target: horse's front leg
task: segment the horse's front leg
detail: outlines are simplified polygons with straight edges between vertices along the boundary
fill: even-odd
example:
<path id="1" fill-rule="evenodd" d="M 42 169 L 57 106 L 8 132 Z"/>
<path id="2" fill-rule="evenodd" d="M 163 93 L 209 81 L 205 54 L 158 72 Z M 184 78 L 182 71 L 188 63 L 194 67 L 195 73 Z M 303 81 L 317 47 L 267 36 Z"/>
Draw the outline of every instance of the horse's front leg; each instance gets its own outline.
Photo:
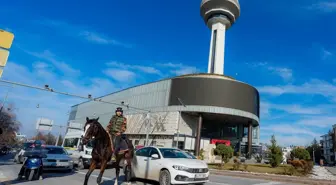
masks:
<path id="1" fill-rule="evenodd" d="M 115 168 L 116 173 L 116 177 L 114 185 L 118 185 L 118 181 L 120 172 L 120 165 L 121 157 L 117 155 L 116 157 Z"/>
<path id="2" fill-rule="evenodd" d="M 100 185 L 101 181 L 102 181 L 102 177 L 107 166 L 108 161 L 107 160 L 103 160 L 101 163 L 100 173 L 97 179 L 97 184 Z"/>
<path id="3" fill-rule="evenodd" d="M 89 169 L 85 176 L 85 178 L 84 185 L 87 185 L 88 183 L 89 178 L 91 174 L 94 170 L 96 167 L 97 162 L 95 160 L 91 160 L 90 168 Z"/>

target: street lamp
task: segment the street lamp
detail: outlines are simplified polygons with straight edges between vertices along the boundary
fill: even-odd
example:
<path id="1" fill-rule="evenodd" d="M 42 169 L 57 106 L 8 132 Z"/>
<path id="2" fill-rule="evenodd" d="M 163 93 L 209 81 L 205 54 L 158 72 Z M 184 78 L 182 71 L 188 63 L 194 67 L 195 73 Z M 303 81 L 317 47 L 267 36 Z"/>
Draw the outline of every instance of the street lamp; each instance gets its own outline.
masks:
<path id="1" fill-rule="evenodd" d="M 179 110 L 178 122 L 177 125 L 178 123 L 177 128 L 177 137 L 176 146 L 178 149 L 179 139 L 179 134 L 180 136 L 179 131 L 180 124 L 181 114 L 181 110 Z M 185 108 L 186 106 L 182 101 L 181 99 L 177 97 L 178 102 L 179 100 L 180 105 L 184 106 Z"/>

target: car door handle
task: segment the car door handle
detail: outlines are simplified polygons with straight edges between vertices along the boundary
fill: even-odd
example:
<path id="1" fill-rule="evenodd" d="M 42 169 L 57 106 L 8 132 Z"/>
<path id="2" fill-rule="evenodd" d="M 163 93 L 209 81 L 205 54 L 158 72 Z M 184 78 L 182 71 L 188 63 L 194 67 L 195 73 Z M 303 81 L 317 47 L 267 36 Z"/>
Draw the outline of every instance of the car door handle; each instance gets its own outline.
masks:
<path id="1" fill-rule="evenodd" d="M 148 161 L 148 159 L 144 159 L 144 161 Z"/>

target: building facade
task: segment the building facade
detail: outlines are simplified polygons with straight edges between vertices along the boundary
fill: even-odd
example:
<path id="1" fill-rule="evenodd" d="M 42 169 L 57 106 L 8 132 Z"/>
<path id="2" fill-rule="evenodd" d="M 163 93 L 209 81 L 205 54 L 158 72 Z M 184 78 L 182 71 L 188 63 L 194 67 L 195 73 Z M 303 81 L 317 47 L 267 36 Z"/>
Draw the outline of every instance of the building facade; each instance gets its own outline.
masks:
<path id="1" fill-rule="evenodd" d="M 200 148 L 204 148 L 209 145 L 212 139 L 219 139 L 230 140 L 233 146 L 239 149 L 243 153 L 252 153 L 260 149 L 259 140 L 260 135 L 259 130 L 259 93 L 255 88 L 247 84 L 222 75 L 208 74 L 190 74 L 133 87 L 98 98 L 98 101 L 91 101 L 72 106 L 69 121 L 85 124 L 85 117 L 98 117 L 101 124 L 106 126 L 118 105 L 99 102 L 99 100 L 106 102 L 112 102 L 124 105 L 124 115 L 128 118 L 127 133 L 134 145 L 146 145 L 146 134 L 149 133 L 148 138 L 149 144 L 158 146 L 169 147 L 176 147 L 193 152 L 198 155 Z M 142 110 L 130 108 L 135 107 L 142 109 Z"/>
<path id="2" fill-rule="evenodd" d="M 334 124 L 332 130 L 329 131 L 329 133 L 321 136 L 320 145 L 321 143 L 322 156 L 328 164 L 335 164 L 336 160 L 335 161 L 336 151 L 336 124 Z"/>

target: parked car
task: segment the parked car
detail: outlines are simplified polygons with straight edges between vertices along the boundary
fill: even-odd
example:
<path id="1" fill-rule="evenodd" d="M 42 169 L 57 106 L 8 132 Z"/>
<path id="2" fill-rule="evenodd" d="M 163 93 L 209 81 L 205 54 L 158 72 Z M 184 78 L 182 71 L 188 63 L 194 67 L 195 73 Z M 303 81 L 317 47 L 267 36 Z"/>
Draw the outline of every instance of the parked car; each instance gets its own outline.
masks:
<path id="1" fill-rule="evenodd" d="M 73 161 L 70 157 L 68 153 L 63 147 L 59 146 L 52 146 L 48 145 L 43 148 L 46 150 L 47 158 L 43 159 L 43 162 L 44 170 L 63 170 L 71 172 L 73 169 L 73 165 L 74 167 Z"/>
<path id="2" fill-rule="evenodd" d="M 135 152 L 135 156 L 132 162 L 132 172 L 133 178 L 145 179 L 157 181 L 161 184 L 203 184 L 209 181 L 209 172 L 208 165 L 204 161 L 197 159 L 193 156 L 181 150 L 174 148 L 148 147 L 143 148 L 139 149 Z"/>

